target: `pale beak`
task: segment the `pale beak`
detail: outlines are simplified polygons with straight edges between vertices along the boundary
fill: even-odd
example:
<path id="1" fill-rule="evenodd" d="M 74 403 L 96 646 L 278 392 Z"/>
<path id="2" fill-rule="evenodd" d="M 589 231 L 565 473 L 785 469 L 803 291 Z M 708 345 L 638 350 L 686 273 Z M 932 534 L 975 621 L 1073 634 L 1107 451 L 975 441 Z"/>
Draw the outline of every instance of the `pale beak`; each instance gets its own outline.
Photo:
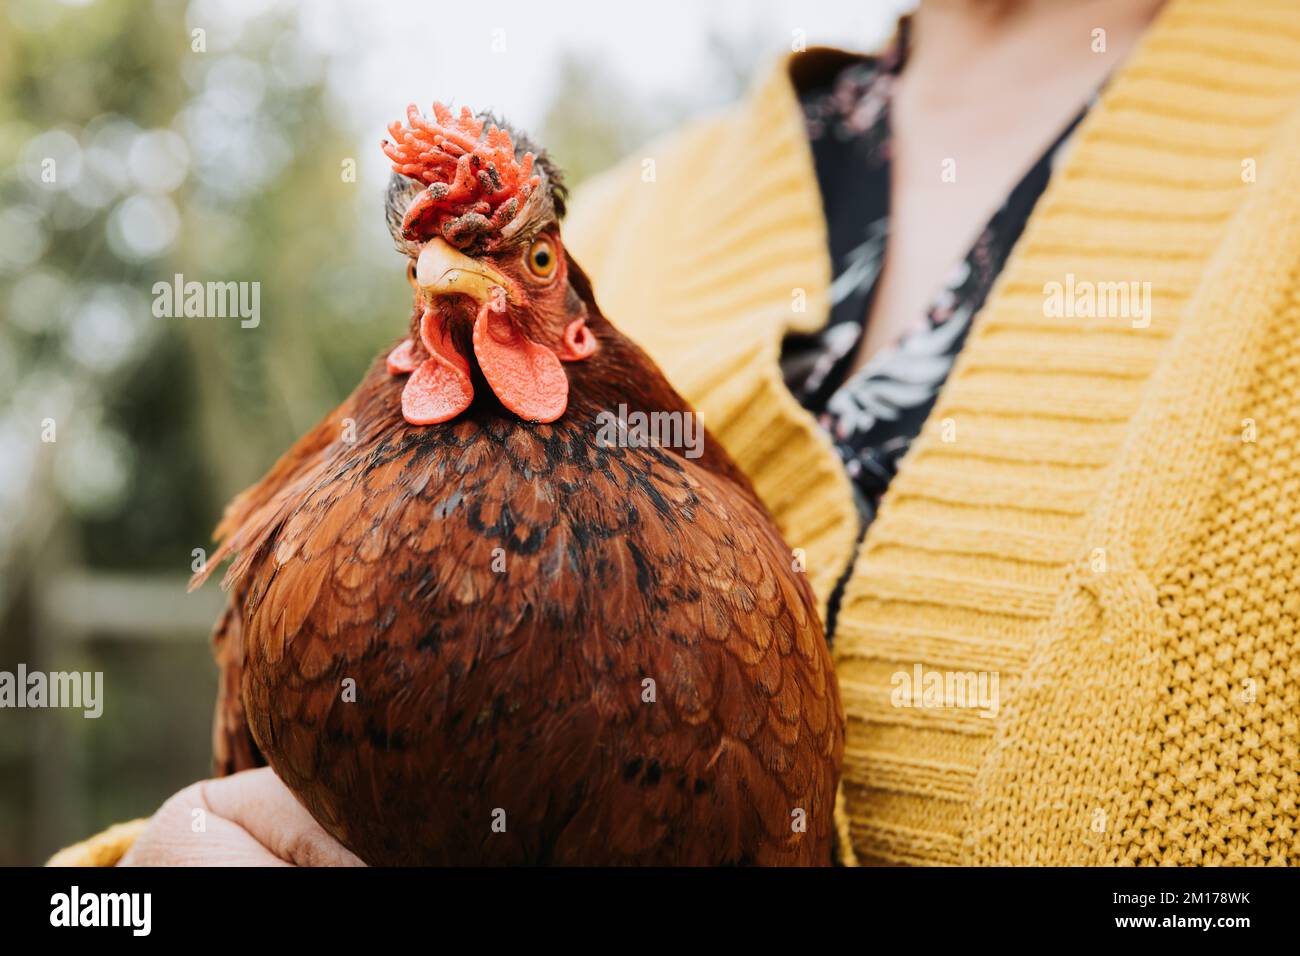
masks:
<path id="1" fill-rule="evenodd" d="M 463 293 L 481 304 L 489 302 L 498 288 L 508 293 L 508 280 L 486 263 L 468 257 L 440 238 L 434 238 L 424 245 L 418 256 L 416 270 L 416 282 L 420 292 L 430 297 Z"/>

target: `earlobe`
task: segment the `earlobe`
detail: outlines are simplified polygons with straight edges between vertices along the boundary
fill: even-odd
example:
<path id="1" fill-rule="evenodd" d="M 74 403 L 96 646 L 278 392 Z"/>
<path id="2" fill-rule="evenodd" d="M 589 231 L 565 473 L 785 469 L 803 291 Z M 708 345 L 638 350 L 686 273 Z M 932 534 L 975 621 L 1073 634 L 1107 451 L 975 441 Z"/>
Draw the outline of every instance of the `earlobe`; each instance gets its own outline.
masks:
<path id="1" fill-rule="evenodd" d="M 566 326 L 563 336 L 561 347 L 555 351 L 561 361 L 579 361 L 590 357 L 597 349 L 598 344 L 594 335 L 586 325 L 586 318 L 580 318 L 571 322 Z"/>

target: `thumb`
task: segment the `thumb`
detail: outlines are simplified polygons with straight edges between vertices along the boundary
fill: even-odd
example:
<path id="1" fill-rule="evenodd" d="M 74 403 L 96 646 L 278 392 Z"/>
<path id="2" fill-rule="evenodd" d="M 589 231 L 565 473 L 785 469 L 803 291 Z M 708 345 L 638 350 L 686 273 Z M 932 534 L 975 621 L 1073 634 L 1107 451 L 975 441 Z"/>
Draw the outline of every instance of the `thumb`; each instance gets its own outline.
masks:
<path id="1" fill-rule="evenodd" d="M 323 829 L 270 768 L 259 768 L 204 782 L 198 785 L 201 798 L 214 814 L 239 826 L 281 860 L 300 866 L 365 866 L 363 862 Z"/>

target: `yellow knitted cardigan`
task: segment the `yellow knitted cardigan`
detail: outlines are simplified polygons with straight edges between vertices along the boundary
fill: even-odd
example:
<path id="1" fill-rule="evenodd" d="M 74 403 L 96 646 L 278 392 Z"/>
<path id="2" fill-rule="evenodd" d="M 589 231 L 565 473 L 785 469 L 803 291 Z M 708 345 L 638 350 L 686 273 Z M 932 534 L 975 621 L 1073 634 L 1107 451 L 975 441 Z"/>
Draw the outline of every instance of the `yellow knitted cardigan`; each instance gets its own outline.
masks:
<path id="1" fill-rule="evenodd" d="M 1081 127 L 975 325 L 948 383 L 855 558 L 856 517 L 849 484 L 827 440 L 783 386 L 777 364 L 782 336 L 825 323 L 829 269 L 820 198 L 786 62 L 743 103 L 645 150 L 584 189 L 565 227 L 566 242 L 591 274 L 604 312 L 647 347 L 753 479 L 824 602 L 842 571 L 853 562 L 833 643 L 848 722 L 840 820 L 846 858 L 874 864 L 1300 864 L 1300 565 L 1300 5 L 1289 0 L 1172 0 Z M 1056 317 L 1044 310 L 1045 286 L 1149 281 L 1152 319 Z M 997 715 L 916 694 L 902 707 L 895 686 L 919 667 L 924 674 L 998 676 Z M 63 852 L 61 862 L 113 861 L 135 830 Z"/>

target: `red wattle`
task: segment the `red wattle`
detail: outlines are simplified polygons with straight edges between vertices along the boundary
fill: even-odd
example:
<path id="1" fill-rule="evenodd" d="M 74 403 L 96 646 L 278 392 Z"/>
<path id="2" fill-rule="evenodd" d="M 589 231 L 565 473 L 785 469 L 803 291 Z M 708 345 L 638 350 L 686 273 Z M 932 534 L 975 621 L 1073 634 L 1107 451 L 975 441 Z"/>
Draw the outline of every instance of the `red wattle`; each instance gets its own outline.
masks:
<path id="1" fill-rule="evenodd" d="M 457 349 L 442 321 L 432 309 L 426 308 L 421 317 L 420 330 L 421 341 L 430 356 L 415 369 L 402 391 L 402 409 L 405 420 L 414 425 L 435 424 L 450 420 L 466 410 L 472 402 L 473 390 L 468 361 Z"/>
<path id="2" fill-rule="evenodd" d="M 411 375 L 403 389 L 401 401 L 403 416 L 407 422 L 413 425 L 429 425 L 448 421 L 466 410 L 472 400 L 472 391 L 466 388 L 463 380 L 437 361 L 430 359 L 422 363 Z"/>
<path id="3" fill-rule="evenodd" d="M 452 339 L 442 318 L 430 307 L 426 307 L 422 313 L 419 332 L 422 343 L 432 358 L 464 376 L 468 387 L 473 388 L 469 385 L 470 375 L 469 361 Z"/>
<path id="4" fill-rule="evenodd" d="M 502 405 L 525 420 L 550 423 L 562 416 L 567 406 L 568 380 L 557 356 L 552 350 L 528 339 L 516 328 L 504 311 L 499 311 L 488 301 L 479 311 L 473 329 L 473 347 L 481 371 Z"/>

